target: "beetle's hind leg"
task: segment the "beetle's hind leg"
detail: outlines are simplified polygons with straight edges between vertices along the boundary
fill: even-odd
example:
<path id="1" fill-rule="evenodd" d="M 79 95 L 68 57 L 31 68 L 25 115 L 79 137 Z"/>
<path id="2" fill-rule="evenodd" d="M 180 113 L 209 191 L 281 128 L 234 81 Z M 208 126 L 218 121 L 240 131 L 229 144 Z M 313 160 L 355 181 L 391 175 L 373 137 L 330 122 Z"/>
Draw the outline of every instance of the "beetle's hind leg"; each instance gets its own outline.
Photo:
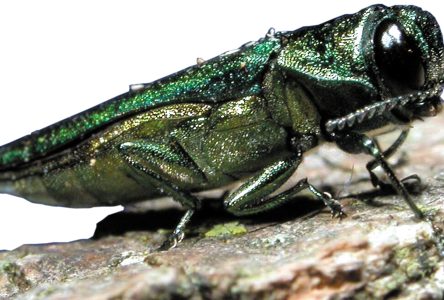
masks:
<path id="1" fill-rule="evenodd" d="M 196 210 L 201 206 L 200 200 L 189 193 L 183 191 L 176 185 L 172 183 L 172 181 L 186 184 L 199 182 L 205 180 L 203 173 L 199 170 L 182 149 L 173 145 L 139 140 L 137 141 L 124 143 L 119 146 L 119 151 L 130 165 L 141 174 L 144 181 L 151 186 L 155 186 L 161 194 L 169 196 L 183 205 L 187 210 L 173 232 L 167 239 L 160 248 L 161 251 L 175 247 L 184 237 L 184 231 L 187 224 Z"/>
<path id="2" fill-rule="evenodd" d="M 259 174 L 251 178 L 226 198 L 224 201 L 225 208 L 231 213 L 235 215 L 249 215 L 263 212 L 276 207 L 285 203 L 292 199 L 296 194 L 305 189 L 309 189 L 316 197 L 324 202 L 330 209 L 333 216 L 337 217 L 341 217 L 345 216 L 341 206 L 337 201 L 331 198 L 328 194 L 320 192 L 305 179 L 300 180 L 297 184 L 288 190 L 274 196 L 269 195 L 277 190 L 284 182 L 288 180 L 297 168 L 302 159 L 302 153 L 300 152 L 293 156 L 276 162 L 266 168 Z"/>

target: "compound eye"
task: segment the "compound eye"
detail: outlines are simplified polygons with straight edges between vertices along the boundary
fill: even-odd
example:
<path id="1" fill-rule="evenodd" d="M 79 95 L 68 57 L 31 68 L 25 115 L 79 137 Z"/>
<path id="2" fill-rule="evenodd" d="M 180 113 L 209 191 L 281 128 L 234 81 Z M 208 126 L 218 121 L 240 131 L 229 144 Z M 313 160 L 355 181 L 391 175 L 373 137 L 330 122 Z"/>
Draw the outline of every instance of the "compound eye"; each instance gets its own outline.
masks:
<path id="1" fill-rule="evenodd" d="M 422 61 L 421 54 L 413 38 L 407 36 L 401 26 L 395 20 L 385 20 L 379 24 L 375 31 L 374 40 L 375 61 L 383 81 L 384 85 L 396 94 L 402 94 L 414 90 L 420 89 L 425 84 L 425 69 Z"/>

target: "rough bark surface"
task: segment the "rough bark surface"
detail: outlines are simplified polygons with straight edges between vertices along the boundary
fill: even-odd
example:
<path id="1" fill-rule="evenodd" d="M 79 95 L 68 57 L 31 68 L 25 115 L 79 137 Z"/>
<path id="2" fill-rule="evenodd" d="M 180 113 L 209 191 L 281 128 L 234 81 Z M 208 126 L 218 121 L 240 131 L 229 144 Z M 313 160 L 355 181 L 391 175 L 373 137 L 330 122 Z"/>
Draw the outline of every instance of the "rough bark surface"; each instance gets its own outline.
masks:
<path id="1" fill-rule="evenodd" d="M 406 204 L 397 196 L 389 193 L 381 193 L 371 187 L 365 167 L 368 157 L 352 158 L 334 149 L 321 147 L 320 151 L 307 157 L 294 179 L 308 177 L 312 183 L 340 198 L 348 217 L 341 220 L 331 219 L 329 212 L 309 197 L 302 196 L 284 207 L 256 217 L 235 218 L 208 206 L 193 221 L 184 240 L 177 248 L 162 252 L 155 251 L 183 213 L 175 206 L 168 207 L 170 202 L 155 202 L 147 212 L 137 214 L 133 210 L 111 216 L 99 223 L 95 238 L 67 243 L 40 245 L 25 245 L 13 251 L 0 253 L 0 297 L 22 299 L 223 299 L 231 298 L 252 299 L 264 298 L 271 299 L 444 299 L 444 263 L 438 252 L 443 251 L 429 223 L 416 221 Z M 416 203 L 434 217 L 436 227 L 442 226 L 444 218 L 444 130 L 444 118 L 439 117 L 416 126 L 400 152 L 390 160 L 398 165 L 396 172 L 400 178 L 415 173 L 421 175 L 424 190 L 414 197 Z M 392 134 L 385 144 L 394 139 Z"/>

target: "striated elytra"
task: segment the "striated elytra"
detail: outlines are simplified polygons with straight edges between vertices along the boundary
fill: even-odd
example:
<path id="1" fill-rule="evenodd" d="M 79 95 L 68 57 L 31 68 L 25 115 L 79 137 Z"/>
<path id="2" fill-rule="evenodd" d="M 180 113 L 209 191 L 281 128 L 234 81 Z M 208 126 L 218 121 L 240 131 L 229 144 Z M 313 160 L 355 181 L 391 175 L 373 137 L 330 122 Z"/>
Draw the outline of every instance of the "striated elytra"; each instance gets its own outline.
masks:
<path id="1" fill-rule="evenodd" d="M 374 186 L 386 186 L 372 171 L 378 166 L 382 168 L 394 190 L 403 198 L 418 218 L 427 218 L 410 197 L 401 180 L 397 178 L 386 160 L 401 146 L 413 121 L 436 115 L 441 109 L 441 95 L 444 82 L 444 49 L 441 31 L 434 17 L 416 6 L 393 6 L 373 5 L 354 14 L 344 15 L 322 24 L 285 32 L 268 31 L 265 37 L 206 61 L 200 59 L 196 65 L 151 83 L 132 85 L 129 91 L 90 109 L 0 147 L 0 192 L 20 196 L 32 202 L 69 207 L 86 207 L 110 205 L 125 205 L 166 195 L 181 203 L 188 210 L 161 249 L 173 247 L 183 238 L 185 226 L 203 201 L 193 193 L 227 185 L 234 181 L 243 180 L 243 184 L 223 199 L 225 208 L 236 216 L 264 212 L 290 200 L 301 190 L 308 189 L 328 206 L 334 216 L 344 217 L 340 204 L 329 195 L 318 190 L 305 178 L 284 192 L 272 195 L 296 170 L 305 152 L 327 142 L 334 143 L 348 153 L 366 153 L 374 159 L 366 165 Z M 400 130 L 399 138 L 384 152 L 378 145 L 375 132 L 384 132 Z"/>

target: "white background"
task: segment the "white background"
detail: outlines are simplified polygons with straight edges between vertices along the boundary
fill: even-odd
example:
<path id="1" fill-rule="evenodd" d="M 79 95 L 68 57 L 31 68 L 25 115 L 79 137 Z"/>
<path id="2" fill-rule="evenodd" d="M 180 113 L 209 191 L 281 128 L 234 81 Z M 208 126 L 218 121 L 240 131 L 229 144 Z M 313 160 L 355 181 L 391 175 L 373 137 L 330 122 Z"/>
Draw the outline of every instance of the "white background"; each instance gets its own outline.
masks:
<path id="1" fill-rule="evenodd" d="M 155 1 L 21 1 L 0 2 L 0 145 L 8 142 L 127 91 L 129 84 L 153 81 L 195 63 L 197 57 L 208 59 L 251 40 L 256 40 L 264 35 L 270 26 L 279 31 L 293 30 L 306 25 L 314 25 L 346 13 L 353 13 L 373 3 L 373 1 L 320 1 L 316 0 L 302 1 Z M 107 214 L 116 211 L 121 208 L 69 209 L 32 204 L 22 199 L 6 195 L 0 195 L 0 249 L 11 249 L 25 243 L 38 243 L 64 241 L 90 237 L 95 229 L 95 224 Z M 444 6 L 438 0 L 424 1 L 409 1 L 430 11 L 444 25 Z M 403 4 L 397 1 L 384 1 L 386 5 Z"/>

